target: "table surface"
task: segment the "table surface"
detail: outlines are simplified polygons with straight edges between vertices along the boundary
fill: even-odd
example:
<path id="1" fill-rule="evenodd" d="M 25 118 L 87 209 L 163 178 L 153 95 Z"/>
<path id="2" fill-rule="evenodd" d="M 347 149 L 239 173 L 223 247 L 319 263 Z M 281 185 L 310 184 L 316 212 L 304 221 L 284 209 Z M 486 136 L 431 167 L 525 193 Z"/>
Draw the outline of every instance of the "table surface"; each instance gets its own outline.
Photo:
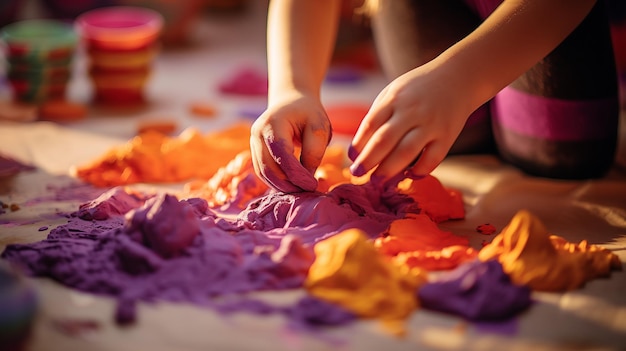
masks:
<path id="1" fill-rule="evenodd" d="M 526 350 L 530 348 L 545 350 L 616 350 L 626 348 L 626 272 L 613 272 L 610 278 L 593 280 L 578 290 L 562 293 L 534 293 L 535 305 L 519 317 L 513 333 L 499 333 L 455 317 L 419 310 L 408 320 L 408 334 L 401 339 L 387 335 L 375 321 L 361 321 L 350 326 L 326 330 L 317 336 L 288 330 L 282 317 L 241 314 L 225 317 L 193 305 L 165 303 L 139 305 L 139 322 L 130 327 L 118 327 L 112 322 L 113 301 L 72 290 L 46 279 L 33 279 L 42 303 L 27 350 L 306 350 L 335 349 L 358 350 L 413 350 L 422 349 L 445 350 Z M 191 126 L 205 132 L 222 129 L 238 120 L 242 109 L 262 109 L 265 98 L 223 97 L 215 88 L 218 81 L 242 67 L 265 68 L 265 9 L 261 2 L 254 2 L 248 12 L 228 17 L 208 16 L 196 25 L 193 46 L 163 50 L 157 59 L 147 91 L 150 103 L 145 109 L 124 112 L 92 107 L 86 121 L 62 125 L 45 122 L 0 124 L 0 152 L 37 167 L 34 172 L 23 172 L 12 178 L 0 180 L 0 201 L 21 204 L 47 194 L 50 186 L 68 184 L 72 167 L 94 159 L 110 148 L 124 143 L 135 134 L 137 123 L 145 120 L 167 118 L 176 119 L 180 131 Z M 502 229 L 519 209 L 527 209 L 539 217 L 551 232 L 575 242 L 585 239 L 611 249 L 626 263 L 626 169 L 624 140 L 622 136 L 617 166 L 603 179 L 583 181 L 558 181 L 530 177 L 490 156 L 482 155 L 448 157 L 434 173 L 445 185 L 462 190 L 466 207 L 466 219 L 441 224 L 442 228 L 470 238 L 471 245 L 478 248 L 483 238 L 475 231 L 476 225 L 489 222 Z M 0 226 L 0 252 L 7 244 L 32 242 L 44 239 L 49 231 L 37 231 L 42 226 L 53 228 L 66 222 L 50 215 L 57 212 L 75 210 L 79 203 L 74 200 L 58 200 L 23 206 L 19 211 L 3 213 L 2 218 L 15 224 Z M 370 102 L 386 81 L 378 74 L 373 74 L 357 85 L 324 85 L 323 102 Z M 78 55 L 68 96 L 70 100 L 89 103 L 91 92 L 85 73 L 85 59 Z M 66 318 L 97 321 L 102 326 L 95 331 L 72 336 L 55 328 L 54 321 Z M 195 119 L 188 111 L 189 104 L 196 101 L 214 102 L 219 114 L 213 119 Z M 285 303 L 297 299 L 302 291 L 259 293 L 258 297 L 272 302 Z M 180 184 L 158 186 L 158 191 L 178 188 Z"/>

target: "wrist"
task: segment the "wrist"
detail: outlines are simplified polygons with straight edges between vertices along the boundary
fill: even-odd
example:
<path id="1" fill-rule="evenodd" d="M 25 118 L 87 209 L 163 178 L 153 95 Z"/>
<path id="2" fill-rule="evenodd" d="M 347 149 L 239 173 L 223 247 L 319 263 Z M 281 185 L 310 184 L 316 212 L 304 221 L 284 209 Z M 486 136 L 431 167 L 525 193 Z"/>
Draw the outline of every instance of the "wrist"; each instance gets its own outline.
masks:
<path id="1" fill-rule="evenodd" d="M 318 91 L 315 91 L 309 88 L 297 87 L 292 84 L 286 84 L 274 85 L 270 83 L 268 91 L 268 106 L 274 105 L 279 103 L 283 101 L 292 101 L 297 100 L 303 98 L 308 98 L 318 100 L 320 99 L 320 95 Z"/>
<path id="2" fill-rule="evenodd" d="M 448 98 L 454 102 L 456 110 L 467 116 L 486 102 L 493 96 L 487 84 L 485 79 L 480 77 L 480 74 L 476 74 L 476 69 L 471 63 L 453 56 L 449 57 L 440 56 L 423 66 L 432 72 L 434 79 Z"/>

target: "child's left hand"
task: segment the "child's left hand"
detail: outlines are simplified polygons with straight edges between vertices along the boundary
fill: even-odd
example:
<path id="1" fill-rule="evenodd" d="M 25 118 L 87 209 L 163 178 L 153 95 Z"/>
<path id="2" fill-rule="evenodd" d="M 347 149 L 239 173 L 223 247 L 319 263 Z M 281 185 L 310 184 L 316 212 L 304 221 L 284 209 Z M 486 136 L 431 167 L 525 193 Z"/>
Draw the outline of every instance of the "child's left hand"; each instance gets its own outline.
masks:
<path id="1" fill-rule="evenodd" d="M 460 133 L 473 108 L 463 91 L 462 79 L 456 77 L 440 67 L 425 64 L 399 77 L 386 86 L 377 97 L 361 123 L 352 143 L 349 155 L 354 162 L 350 169 L 353 175 L 360 176 L 377 167 L 372 176 L 382 180 L 390 178 L 412 166 L 411 171 L 414 175 L 422 175 L 430 173 L 444 158 Z"/>

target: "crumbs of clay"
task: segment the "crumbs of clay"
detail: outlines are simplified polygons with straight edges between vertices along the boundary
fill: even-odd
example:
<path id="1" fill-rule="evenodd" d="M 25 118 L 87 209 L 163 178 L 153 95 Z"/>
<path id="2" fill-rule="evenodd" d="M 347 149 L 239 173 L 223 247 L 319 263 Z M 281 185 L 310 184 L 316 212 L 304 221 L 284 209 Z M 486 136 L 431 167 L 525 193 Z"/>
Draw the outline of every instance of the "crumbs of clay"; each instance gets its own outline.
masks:
<path id="1" fill-rule="evenodd" d="M 193 116 L 197 117 L 212 118 L 217 115 L 217 110 L 215 105 L 209 103 L 203 102 L 195 102 L 190 104 L 189 111 Z"/>
<path id="2" fill-rule="evenodd" d="M 476 231 L 481 234 L 488 235 L 490 235 L 494 234 L 497 230 L 495 226 L 489 223 L 486 223 L 484 224 L 479 225 L 476 227 Z"/>
<path id="3" fill-rule="evenodd" d="M 137 126 L 137 130 L 136 134 L 140 134 L 150 132 L 155 132 L 160 133 L 165 135 L 169 135 L 173 133 L 178 129 L 178 125 L 174 119 L 162 118 L 164 119 L 153 119 L 139 122 Z"/>

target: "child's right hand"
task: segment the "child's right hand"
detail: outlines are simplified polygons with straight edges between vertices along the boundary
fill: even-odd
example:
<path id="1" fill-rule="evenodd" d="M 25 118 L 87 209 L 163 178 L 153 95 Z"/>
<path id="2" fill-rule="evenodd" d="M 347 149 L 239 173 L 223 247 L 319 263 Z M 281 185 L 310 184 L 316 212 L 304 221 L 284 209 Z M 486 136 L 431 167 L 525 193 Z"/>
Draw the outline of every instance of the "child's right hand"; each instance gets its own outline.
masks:
<path id="1" fill-rule="evenodd" d="M 313 176 L 321 161 L 332 134 L 330 122 L 320 100 L 297 92 L 293 92 L 282 96 L 277 101 L 273 101 L 265 112 L 252 124 L 250 146 L 253 164 L 256 174 L 269 186 L 277 190 L 289 193 L 305 191 L 314 191 L 317 186 L 317 181 Z M 297 146 L 301 148 L 300 160 L 294 154 Z"/>

